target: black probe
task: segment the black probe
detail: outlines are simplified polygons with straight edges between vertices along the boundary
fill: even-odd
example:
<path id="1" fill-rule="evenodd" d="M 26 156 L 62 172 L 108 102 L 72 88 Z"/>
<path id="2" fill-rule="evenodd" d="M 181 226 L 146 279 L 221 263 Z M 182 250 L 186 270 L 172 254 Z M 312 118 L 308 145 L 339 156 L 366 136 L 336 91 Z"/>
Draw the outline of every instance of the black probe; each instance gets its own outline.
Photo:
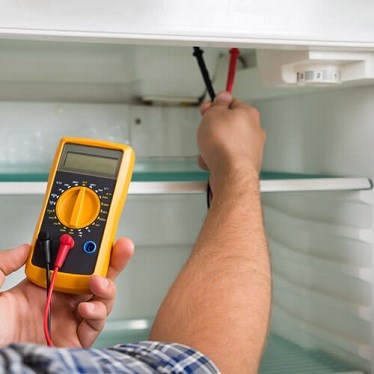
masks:
<path id="1" fill-rule="evenodd" d="M 193 56 L 196 57 L 197 62 L 203 79 L 206 87 L 206 89 L 212 101 L 213 101 L 216 95 L 210 78 L 208 70 L 206 66 L 205 61 L 203 57 L 203 50 L 199 47 L 193 47 Z"/>
<path id="2" fill-rule="evenodd" d="M 206 89 L 211 99 L 211 101 L 214 101 L 216 95 L 209 74 L 208 69 L 207 69 L 203 55 L 203 50 L 199 47 L 193 47 L 193 56 L 196 57 L 197 62 L 203 79 L 206 87 Z M 208 209 L 210 208 L 210 204 L 211 198 L 212 193 L 210 185 L 209 180 L 208 181 L 206 193 L 206 200 Z"/>
<path id="3" fill-rule="evenodd" d="M 40 231 L 38 237 L 38 241 L 44 253 L 45 262 L 46 278 L 46 288 L 47 296 L 49 291 L 50 285 L 50 275 L 51 253 L 51 241 L 49 233 L 45 231 Z M 49 309 L 48 318 L 48 328 L 50 332 L 51 330 L 51 313 Z"/>

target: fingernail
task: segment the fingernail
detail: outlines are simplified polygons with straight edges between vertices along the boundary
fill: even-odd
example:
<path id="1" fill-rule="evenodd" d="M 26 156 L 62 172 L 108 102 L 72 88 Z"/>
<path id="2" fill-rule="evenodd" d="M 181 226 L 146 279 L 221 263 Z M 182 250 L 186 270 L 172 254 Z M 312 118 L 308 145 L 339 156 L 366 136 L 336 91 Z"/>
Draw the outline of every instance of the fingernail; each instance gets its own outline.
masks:
<path id="1" fill-rule="evenodd" d="M 232 94 L 230 92 L 224 91 L 222 92 L 221 92 L 216 96 L 214 101 L 217 102 L 217 101 L 224 102 L 231 102 L 232 100 Z"/>
<path id="2" fill-rule="evenodd" d="M 101 283 L 103 287 L 107 287 L 109 283 L 108 279 L 104 278 L 102 278 L 101 281 Z"/>
<path id="3" fill-rule="evenodd" d="M 92 312 L 93 310 L 94 312 L 95 306 L 93 304 L 89 303 L 87 303 L 87 306 L 88 310 Z"/>

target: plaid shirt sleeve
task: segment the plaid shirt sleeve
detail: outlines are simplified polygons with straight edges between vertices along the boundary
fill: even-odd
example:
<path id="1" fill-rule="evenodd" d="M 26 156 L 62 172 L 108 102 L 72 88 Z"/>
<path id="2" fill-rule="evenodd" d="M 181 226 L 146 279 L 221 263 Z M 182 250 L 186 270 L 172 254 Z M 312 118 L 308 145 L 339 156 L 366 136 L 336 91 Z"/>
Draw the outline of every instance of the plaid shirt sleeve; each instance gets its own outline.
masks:
<path id="1" fill-rule="evenodd" d="M 34 373 L 113 373 L 149 374 L 158 373 L 172 374 L 177 373 L 189 373 L 204 374 L 219 373 L 218 369 L 210 359 L 192 348 L 178 344 L 167 344 L 156 342 L 145 341 L 137 343 L 115 346 L 111 348 L 100 349 L 51 348 L 44 346 L 29 344 L 12 344 L 0 350 L 0 372 L 29 374 Z"/>

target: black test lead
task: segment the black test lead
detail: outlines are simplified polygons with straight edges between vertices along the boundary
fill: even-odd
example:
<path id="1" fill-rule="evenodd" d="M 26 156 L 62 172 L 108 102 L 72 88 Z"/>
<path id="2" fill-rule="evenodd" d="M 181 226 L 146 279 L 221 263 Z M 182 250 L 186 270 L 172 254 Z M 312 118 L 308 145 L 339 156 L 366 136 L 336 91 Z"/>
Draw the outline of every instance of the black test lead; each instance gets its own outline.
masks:
<path id="1" fill-rule="evenodd" d="M 213 101 L 216 95 L 210 78 L 208 70 L 206 66 L 205 61 L 203 57 L 203 50 L 199 47 L 193 47 L 193 55 L 196 59 L 203 79 L 206 87 L 206 89 L 212 101 Z"/>
<path id="2" fill-rule="evenodd" d="M 208 70 L 206 66 L 205 61 L 203 57 L 203 50 L 199 47 L 193 47 L 193 56 L 196 58 L 201 74 L 206 87 L 206 89 L 210 97 L 211 101 L 213 101 L 216 95 L 210 78 Z M 210 186 L 209 182 L 208 180 L 206 195 L 206 200 L 208 209 L 210 208 L 210 204 L 212 192 Z"/>
<path id="3" fill-rule="evenodd" d="M 50 284 L 50 274 L 51 252 L 51 242 L 49 233 L 46 231 L 41 231 L 38 235 L 38 239 L 40 246 L 44 253 L 45 262 L 46 280 L 46 289 L 47 297 L 49 292 Z M 50 332 L 51 330 L 51 315 L 49 310 L 48 315 L 48 328 Z"/>

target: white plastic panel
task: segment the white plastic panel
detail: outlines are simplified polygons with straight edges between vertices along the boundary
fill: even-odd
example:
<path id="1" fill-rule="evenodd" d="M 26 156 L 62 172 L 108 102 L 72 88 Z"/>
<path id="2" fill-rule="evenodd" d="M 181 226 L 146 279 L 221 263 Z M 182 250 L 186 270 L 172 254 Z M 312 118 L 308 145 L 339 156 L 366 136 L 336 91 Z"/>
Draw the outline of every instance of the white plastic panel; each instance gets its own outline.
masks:
<path id="1" fill-rule="evenodd" d="M 261 78 L 261 83 L 272 86 L 279 85 L 291 85 L 324 86 L 341 84 L 343 82 L 360 82 L 372 83 L 374 80 L 374 53 L 368 53 L 352 52 L 308 51 L 257 50 L 257 64 Z"/>
<path id="2" fill-rule="evenodd" d="M 130 233 L 136 244 L 142 246 L 165 246 L 190 245 L 194 242 L 203 222 L 206 212 L 206 208 L 203 195 L 182 195 L 178 196 L 168 196 L 146 197 L 130 197 L 125 208 L 125 213 L 121 221 L 118 232 L 123 234 Z M 172 225 L 175 219 L 176 224 Z"/>
<path id="3" fill-rule="evenodd" d="M 23 243 L 30 243 L 32 238 L 36 223 L 40 213 L 40 209 L 43 200 L 43 196 L 10 196 L 0 198 L 0 224 L 2 228 L 2 239 L 0 245 L 0 250 L 13 248 Z M 4 284 L 1 290 L 5 290 L 13 286 L 25 278 L 24 267 L 18 271 L 6 277 Z"/>
<path id="4" fill-rule="evenodd" d="M 354 197 L 354 193 L 347 193 L 341 192 L 331 193 L 322 192 L 314 194 L 302 194 L 298 193 L 290 194 L 282 194 L 281 198 L 275 194 L 270 194 L 265 197 L 266 204 L 274 210 L 282 212 L 286 211 L 288 215 L 295 219 L 308 219 L 313 224 L 321 225 L 326 224 L 346 226 L 358 229 L 371 229 L 372 207 L 364 202 L 357 201 Z"/>
<path id="5" fill-rule="evenodd" d="M 147 248 L 138 246 L 133 259 L 124 273 L 120 275 L 117 281 L 117 285 L 119 294 L 114 308 L 110 317 L 110 320 L 145 317 L 154 317 L 160 304 L 185 262 L 191 250 L 192 246 L 155 246 Z"/>
<path id="6" fill-rule="evenodd" d="M 374 17 L 374 4 L 364 0 L 357 0 L 353 3 L 349 0 L 331 0 L 327 2 L 322 0 L 261 0 L 225 0 L 218 3 L 212 0 L 200 1 L 167 0 L 152 2 L 146 0 L 132 1 L 111 0 L 104 3 L 99 0 L 63 1 L 56 0 L 20 1 L 2 0 L 1 5 L 0 22 L 4 36 L 9 35 L 20 37 L 35 35 L 44 36 L 107 38 L 137 42 L 191 43 L 198 40 L 205 44 L 237 44 L 251 45 L 255 44 L 322 45 L 339 45 L 359 47 L 373 47 L 374 26 L 372 21 Z"/>
<path id="7" fill-rule="evenodd" d="M 131 108 L 130 117 L 131 144 L 137 152 L 137 157 L 190 157 L 198 154 L 196 139 L 197 128 L 201 117 L 197 108 L 165 107 L 153 107 L 137 106 Z"/>
<path id="8" fill-rule="evenodd" d="M 374 128 L 371 123 L 374 115 L 374 85 L 366 87 L 354 88 L 316 93 L 311 95 L 299 95 L 295 97 L 255 102 L 261 112 L 262 123 L 268 135 L 264 163 L 264 170 L 283 170 L 291 172 L 300 172 L 352 176 L 369 176 L 374 175 L 374 155 L 373 150 Z"/>
<path id="9" fill-rule="evenodd" d="M 182 108 L 134 106 L 115 104 L 54 103 L 16 102 L 0 101 L 0 146 L 2 150 L 0 157 L 0 166 L 1 172 L 12 172 L 16 169 L 20 172 L 32 172 L 42 168 L 48 170 L 58 142 L 61 137 L 65 136 L 86 137 L 132 144 L 138 157 L 189 157 L 197 155 L 196 132 L 200 117 L 198 109 L 193 107 Z"/>
<path id="10" fill-rule="evenodd" d="M 204 84 L 190 47 L 167 47 L 128 45 L 120 45 L 97 43 L 36 41 L 6 40 L 0 38 L 0 67 L 0 100 L 33 101 L 44 101 L 119 103 L 139 102 L 143 97 L 171 98 L 196 103 L 204 90 Z M 203 52 L 208 69 L 213 73 L 216 67 L 220 50 L 211 48 Z"/>
<path id="11" fill-rule="evenodd" d="M 109 44 L 97 43 L 6 40 L 0 38 L 0 48 L 3 52 L 0 56 L 0 100 L 55 102 L 114 103 L 121 104 L 145 101 L 164 105 L 197 104 L 205 89 L 202 79 L 190 46 L 181 47 L 163 46 Z M 367 79 L 373 76 L 373 59 L 370 53 L 349 52 L 257 50 L 257 68 L 254 51 L 242 48 L 236 76 L 235 95 L 244 100 L 264 99 L 316 92 L 328 87 L 300 87 L 293 84 L 286 87 L 277 85 L 285 83 L 282 77 L 283 68 L 290 66 L 287 71 L 288 83 L 295 76 L 294 67 L 297 61 L 325 62 L 338 61 L 342 71 L 342 81 L 353 81 L 356 85 L 367 84 Z M 225 88 L 228 60 L 228 48 L 204 48 L 204 57 L 217 92 Z"/>
<path id="12" fill-rule="evenodd" d="M 370 365 L 372 281 L 373 276 L 372 269 L 372 235 L 373 215 L 370 192 L 337 192 L 268 194 L 263 196 L 265 219 L 271 253 L 274 285 L 272 332 L 309 349 L 320 350 L 341 358 L 360 369 L 368 370 Z"/>
<path id="13" fill-rule="evenodd" d="M 64 136 L 86 137 L 128 143 L 129 139 L 128 124 L 129 117 L 128 106 L 122 105 L 59 103 L 2 102 L 0 102 L 0 146 L 2 150 L 0 154 L 0 164 L 3 172 L 17 170 L 31 173 L 41 167 L 48 171 L 59 139 Z"/>

